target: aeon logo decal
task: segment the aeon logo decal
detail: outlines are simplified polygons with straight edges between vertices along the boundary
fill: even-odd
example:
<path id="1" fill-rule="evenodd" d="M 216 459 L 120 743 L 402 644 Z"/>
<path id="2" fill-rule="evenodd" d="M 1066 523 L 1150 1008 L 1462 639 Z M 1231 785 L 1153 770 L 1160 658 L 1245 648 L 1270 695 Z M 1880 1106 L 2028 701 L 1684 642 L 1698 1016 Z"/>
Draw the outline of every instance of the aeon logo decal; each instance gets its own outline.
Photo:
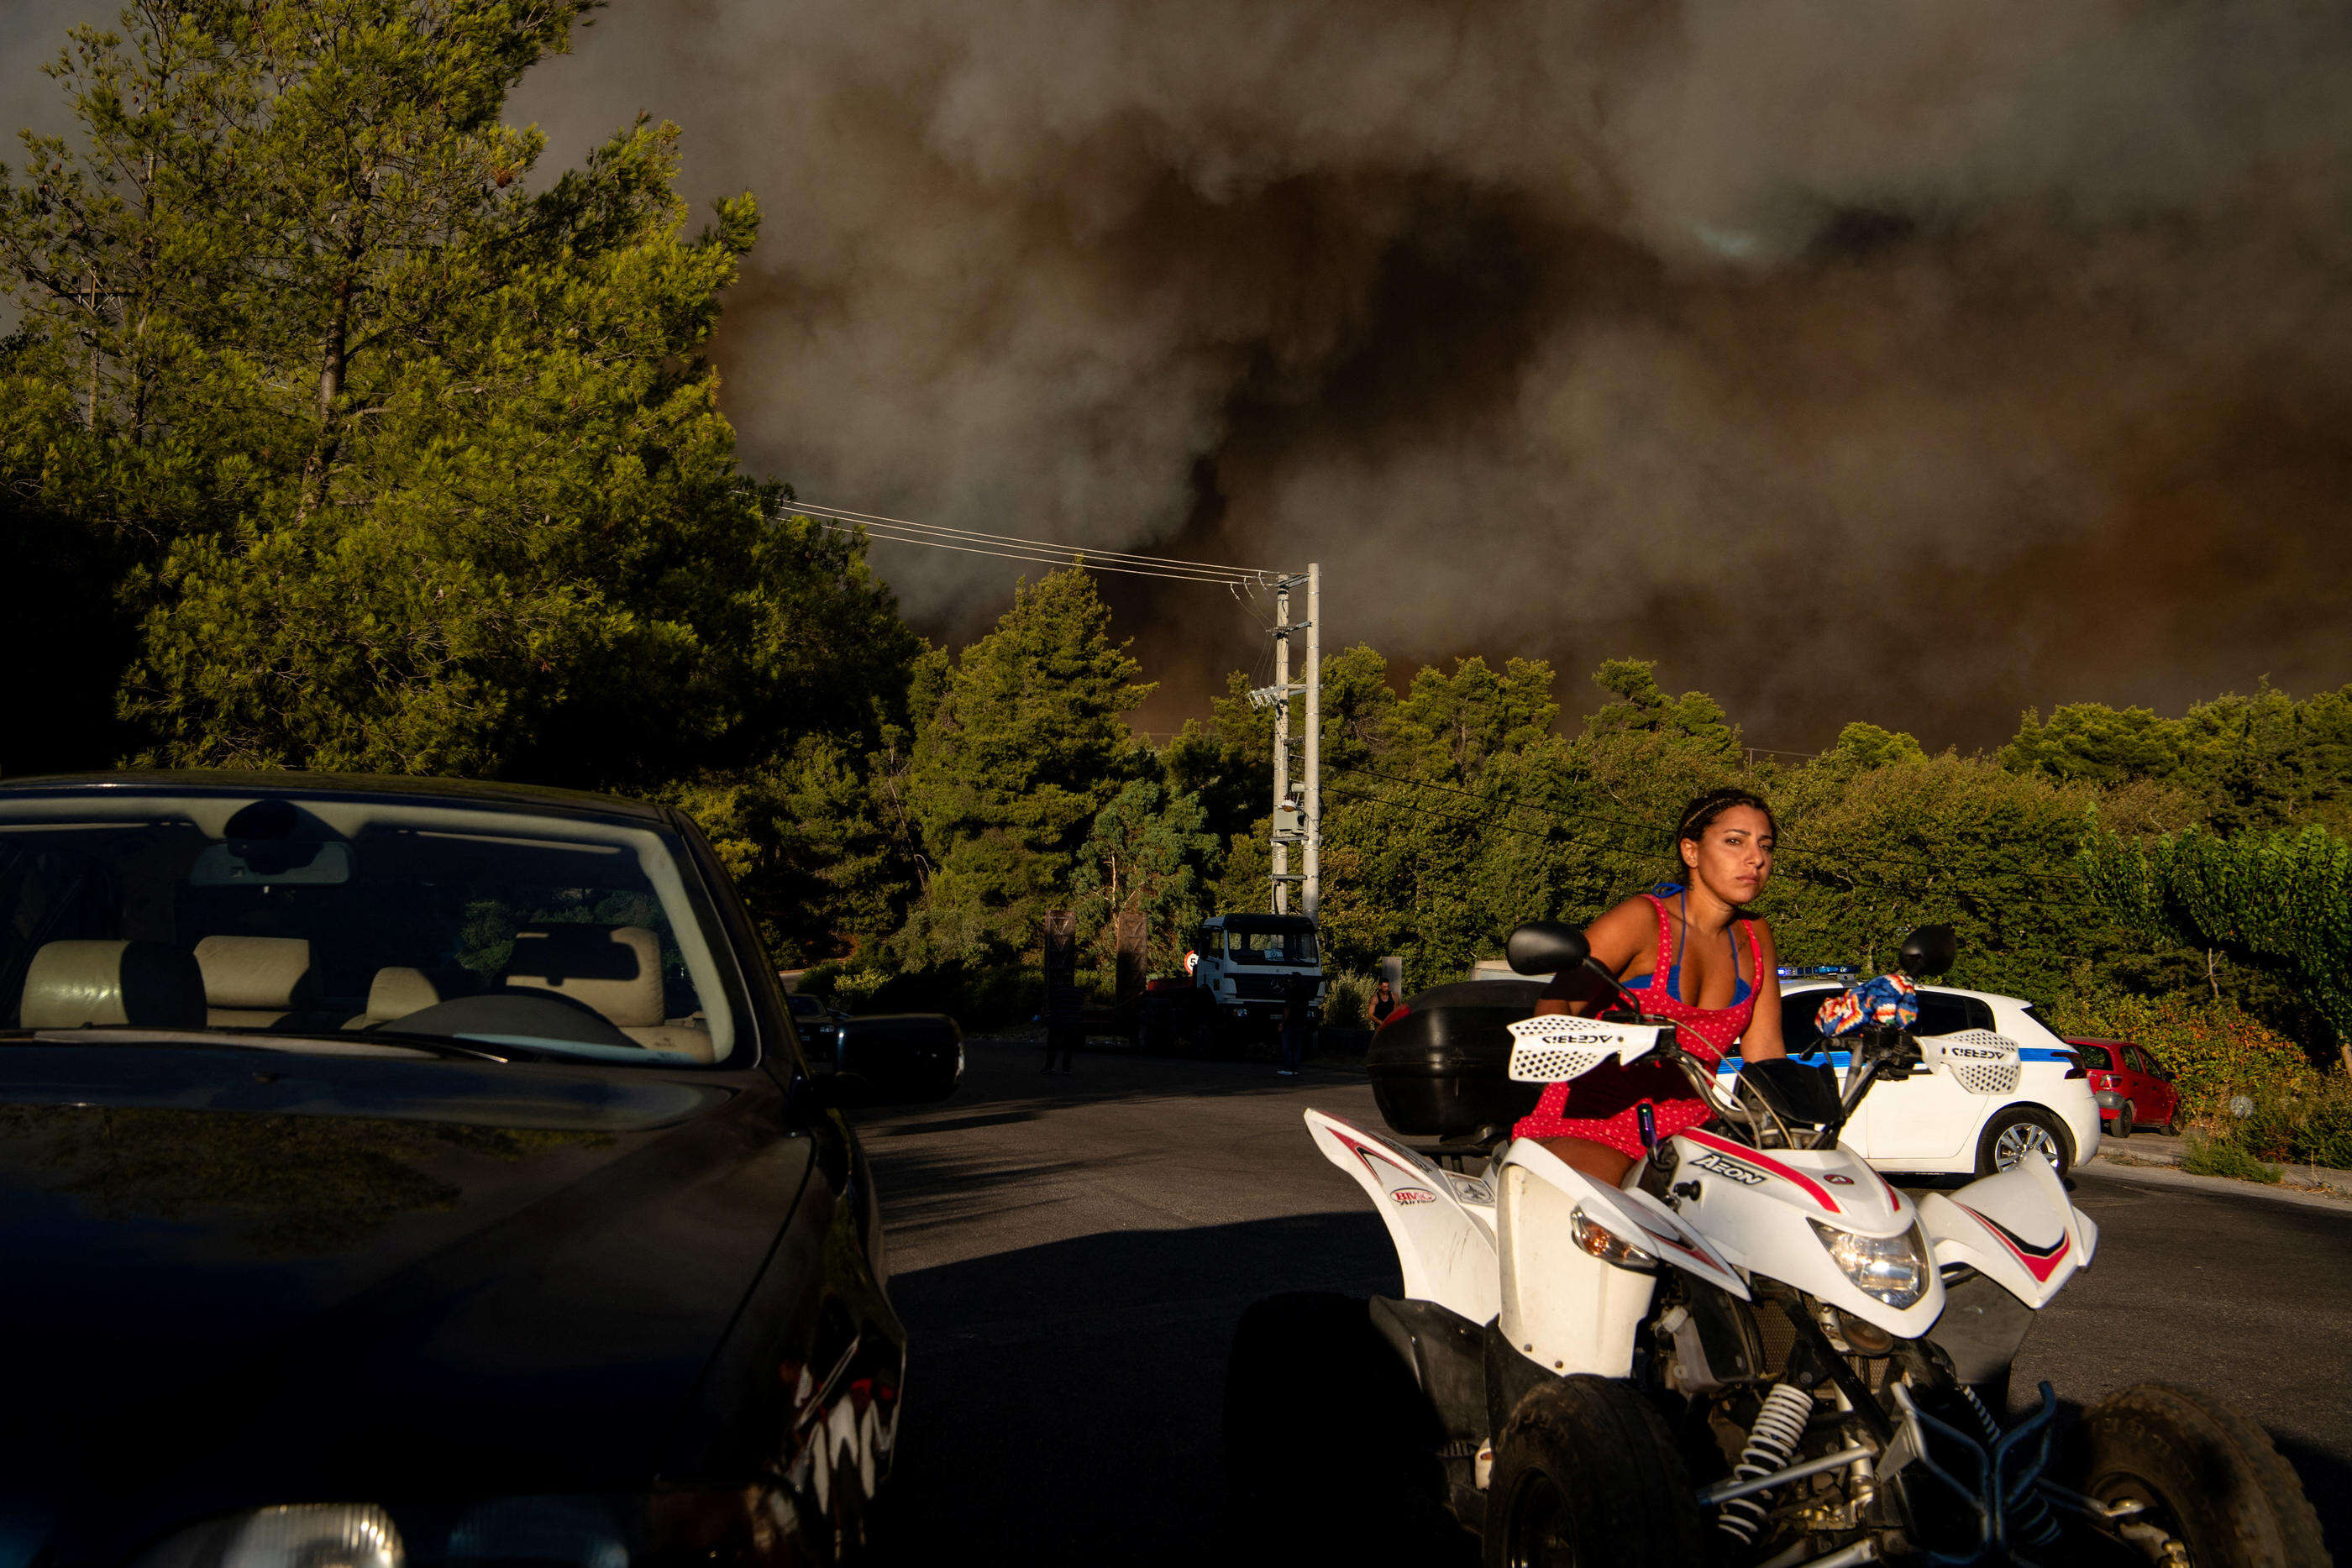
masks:
<path id="1" fill-rule="evenodd" d="M 1760 1186 L 1767 1178 L 1764 1173 L 1711 1152 L 1696 1155 L 1692 1163 L 1701 1169 L 1747 1186 Z"/>

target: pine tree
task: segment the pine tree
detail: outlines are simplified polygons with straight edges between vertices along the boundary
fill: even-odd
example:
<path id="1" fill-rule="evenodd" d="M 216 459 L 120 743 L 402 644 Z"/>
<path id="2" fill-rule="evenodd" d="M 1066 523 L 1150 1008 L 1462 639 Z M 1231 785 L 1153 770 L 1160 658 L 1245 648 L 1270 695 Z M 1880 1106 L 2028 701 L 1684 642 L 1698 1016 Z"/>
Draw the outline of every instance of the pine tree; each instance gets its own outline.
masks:
<path id="1" fill-rule="evenodd" d="M 909 809 L 932 866 L 923 902 L 903 944 L 918 956 L 994 959 L 1026 949 L 1043 910 L 1069 895 L 1079 852 L 1097 816 L 1128 781 L 1150 766 L 1122 716 L 1150 694 L 1126 645 L 1109 640 L 1108 615 L 1086 571 L 1074 568 L 1023 586 L 994 630 L 964 651 L 948 675 L 935 709 L 921 716 L 907 784 Z"/>
<path id="2" fill-rule="evenodd" d="M 114 35 L 83 29 L 60 70 L 84 129 L 83 146 L 34 140 L 31 166 L 0 190 L 0 237 L 26 328 L 14 363 L 55 431 L 60 405 L 79 411 L 79 428 L 39 446 L 51 508 L 132 538 L 117 551 L 140 630 L 123 705 L 159 762 L 490 775 L 635 789 L 781 764 L 803 735 L 838 735 L 862 754 L 899 702 L 915 645 L 854 541 L 786 515 L 782 492 L 743 478 L 706 351 L 720 298 L 758 228 L 750 198 L 720 202 L 711 228 L 689 239 L 676 195 L 677 131 L 639 122 L 548 185 L 530 180 L 542 139 L 498 121 L 507 90 L 531 62 L 563 47 L 585 0 L 140 0 Z M 21 431 L 5 448 L 21 477 L 36 443 Z"/>

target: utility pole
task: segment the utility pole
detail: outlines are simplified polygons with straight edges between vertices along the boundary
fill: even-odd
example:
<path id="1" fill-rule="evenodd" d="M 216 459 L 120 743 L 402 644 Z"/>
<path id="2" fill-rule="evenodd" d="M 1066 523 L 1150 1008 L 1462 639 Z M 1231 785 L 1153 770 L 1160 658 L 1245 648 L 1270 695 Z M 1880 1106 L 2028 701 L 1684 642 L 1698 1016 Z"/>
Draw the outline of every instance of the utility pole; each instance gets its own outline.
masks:
<path id="1" fill-rule="evenodd" d="M 1307 569 L 1304 738 L 1303 879 L 1301 885 L 1302 912 L 1311 917 L 1318 915 L 1319 906 L 1319 847 L 1320 827 L 1319 763 L 1320 745 L 1319 563 L 1310 563 Z"/>
<path id="2" fill-rule="evenodd" d="M 1278 580 L 1276 591 L 1275 659 L 1275 724 L 1274 736 L 1271 902 L 1274 914 L 1285 913 L 1288 903 L 1289 844 L 1294 829 L 1289 822 L 1289 751 L 1291 685 L 1289 679 L 1289 598 L 1292 578 L 1286 575 Z"/>
<path id="3" fill-rule="evenodd" d="M 1286 573 L 1276 580 L 1276 622 L 1270 632 L 1276 643 L 1276 682 L 1249 693 L 1253 705 L 1275 708 L 1271 902 L 1275 914 L 1290 912 L 1292 883 L 1298 883 L 1298 911 L 1312 916 L 1319 908 L 1320 747 L 1319 563 L 1310 563 L 1304 573 Z M 1303 756 L 1298 772 L 1304 790 L 1293 789 L 1291 699 L 1305 697 Z M 1300 632 L 1306 634 L 1304 682 L 1294 684 L 1290 678 L 1290 638 Z M 1289 617 L 1292 587 L 1304 583 L 1307 592 L 1307 619 L 1295 624 Z M 1290 847 L 1295 841 L 1302 847 L 1302 872 L 1290 872 Z"/>

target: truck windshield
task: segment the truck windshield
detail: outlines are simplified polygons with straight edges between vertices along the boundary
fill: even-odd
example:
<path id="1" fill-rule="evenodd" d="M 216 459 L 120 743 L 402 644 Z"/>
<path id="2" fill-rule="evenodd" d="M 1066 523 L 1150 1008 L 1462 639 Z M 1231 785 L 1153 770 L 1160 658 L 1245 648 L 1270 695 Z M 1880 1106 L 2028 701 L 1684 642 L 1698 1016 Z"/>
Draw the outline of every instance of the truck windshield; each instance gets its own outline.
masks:
<path id="1" fill-rule="evenodd" d="M 1302 965 L 1318 961 L 1315 933 L 1310 929 L 1298 928 L 1265 930 L 1242 928 L 1228 930 L 1228 957 L 1241 963 Z"/>

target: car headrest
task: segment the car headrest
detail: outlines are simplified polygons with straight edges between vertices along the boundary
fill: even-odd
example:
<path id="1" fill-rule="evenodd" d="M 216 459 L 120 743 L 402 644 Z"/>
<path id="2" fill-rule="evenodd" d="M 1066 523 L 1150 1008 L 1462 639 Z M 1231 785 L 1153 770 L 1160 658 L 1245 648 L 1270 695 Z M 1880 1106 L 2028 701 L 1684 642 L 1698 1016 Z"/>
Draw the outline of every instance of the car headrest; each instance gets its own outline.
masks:
<path id="1" fill-rule="evenodd" d="M 399 1019 L 437 1004 L 444 999 L 437 986 L 425 971 L 415 967 L 387 967 L 376 971 L 371 985 L 365 1010 L 369 1019 L 381 1021 Z"/>
<path id="2" fill-rule="evenodd" d="M 47 943 L 36 953 L 26 973 L 19 1008 L 19 1026 L 30 1030 L 114 1025 L 179 1029 L 203 1027 L 206 1020 L 205 992 L 201 970 L 193 956 L 163 944 L 117 940 L 62 940 Z"/>
<path id="3" fill-rule="evenodd" d="M 505 977 L 509 987 L 551 991 L 590 1006 L 614 1024 L 626 1028 L 657 1025 L 666 1021 L 658 939 L 645 927 L 574 924 L 526 925 L 518 930 Z"/>
<path id="4" fill-rule="evenodd" d="M 194 956 L 201 972 L 207 1003 L 214 1009 L 287 1009 L 307 1005 L 310 964 L 310 942 L 302 938 L 225 935 L 207 936 L 196 944 Z"/>

